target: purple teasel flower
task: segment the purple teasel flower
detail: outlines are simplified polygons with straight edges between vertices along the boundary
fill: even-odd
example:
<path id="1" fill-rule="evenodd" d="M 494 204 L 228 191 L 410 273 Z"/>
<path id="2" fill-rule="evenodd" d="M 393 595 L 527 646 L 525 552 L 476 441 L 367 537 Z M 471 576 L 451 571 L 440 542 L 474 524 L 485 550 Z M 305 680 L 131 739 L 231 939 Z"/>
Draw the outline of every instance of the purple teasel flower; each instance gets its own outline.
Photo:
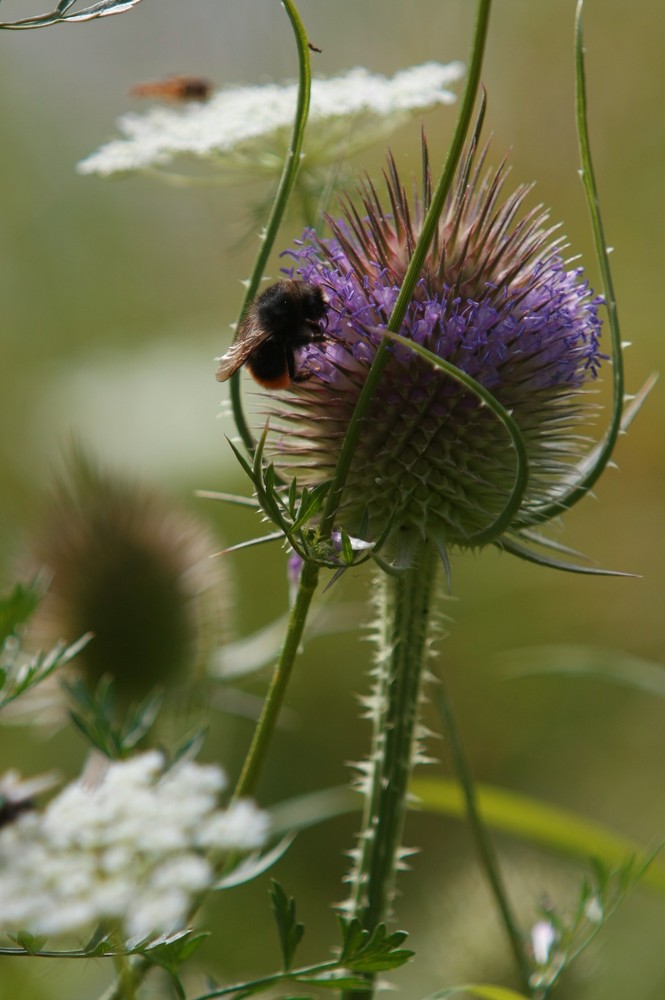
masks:
<path id="1" fill-rule="evenodd" d="M 396 341 L 365 417 L 335 522 L 350 535 L 373 541 L 387 538 L 384 558 L 406 567 L 421 540 L 432 540 L 446 562 L 450 548 L 473 548 L 488 541 L 510 547 L 510 539 L 521 540 L 569 488 L 589 439 L 579 429 L 596 409 L 587 392 L 601 365 L 599 308 L 604 299 L 593 294 L 581 270 L 563 257 L 565 244 L 542 205 L 524 211 L 530 184 L 502 197 L 508 169 L 505 160 L 495 172 L 485 168 L 487 146 L 478 154 L 474 141 L 459 168 L 399 335 L 439 356 L 488 391 L 518 429 L 524 446 L 525 486 L 508 524 L 491 534 L 510 500 L 519 464 L 505 420 L 466 383 Z M 386 174 L 389 211 L 368 179 L 361 189 L 363 212 L 346 199 L 341 220 L 328 219 L 333 237 L 324 240 L 311 230 L 288 252 L 296 263 L 287 273 L 322 287 L 329 304 L 325 340 L 304 347 L 298 360 L 302 378 L 271 404 L 272 448 L 278 468 L 309 487 L 332 478 L 354 409 L 396 300 L 432 195 L 426 145 L 423 149 L 424 193 L 410 202 L 391 157 Z"/>

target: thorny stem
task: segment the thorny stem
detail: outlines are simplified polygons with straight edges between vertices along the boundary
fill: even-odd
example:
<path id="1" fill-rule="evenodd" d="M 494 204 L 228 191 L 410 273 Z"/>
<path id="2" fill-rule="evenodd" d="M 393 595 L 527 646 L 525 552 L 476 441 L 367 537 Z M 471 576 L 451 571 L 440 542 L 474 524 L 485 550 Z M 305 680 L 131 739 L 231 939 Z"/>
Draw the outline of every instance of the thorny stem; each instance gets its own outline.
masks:
<path id="1" fill-rule="evenodd" d="M 366 801 L 356 863 L 351 876 L 352 893 L 348 908 L 350 917 L 358 919 L 363 927 L 371 933 L 390 913 L 396 873 L 400 863 L 401 840 L 408 803 L 408 786 L 416 754 L 422 676 L 429 649 L 430 627 L 430 606 L 438 558 L 433 546 L 424 542 L 412 567 L 398 576 L 381 575 L 380 582 L 376 677 L 375 689 L 371 697 L 371 715 L 373 723 L 372 750 L 366 777 L 363 770 L 362 784 L 366 787 Z M 342 995 L 350 1000 L 370 997 L 371 993 L 352 990 Z M 367 978 L 370 984 L 374 977 L 368 973 Z"/>

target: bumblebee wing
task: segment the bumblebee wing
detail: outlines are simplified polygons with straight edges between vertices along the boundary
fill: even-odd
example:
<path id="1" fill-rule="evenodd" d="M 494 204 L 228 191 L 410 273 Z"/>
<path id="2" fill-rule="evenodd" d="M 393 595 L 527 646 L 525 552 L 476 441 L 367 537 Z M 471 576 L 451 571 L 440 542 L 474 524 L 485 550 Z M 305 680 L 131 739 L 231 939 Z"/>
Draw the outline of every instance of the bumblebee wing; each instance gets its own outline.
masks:
<path id="1" fill-rule="evenodd" d="M 241 366 L 245 364 L 252 352 L 252 346 L 243 341 L 236 340 L 224 355 L 218 359 L 218 366 L 216 372 L 216 379 L 221 382 L 228 380 Z"/>
<path id="2" fill-rule="evenodd" d="M 252 354 L 266 338 L 266 334 L 261 329 L 253 312 L 250 313 L 240 327 L 236 338 L 224 355 L 218 359 L 219 364 L 216 373 L 217 380 L 221 382 L 228 380 L 234 373 L 248 361 Z"/>

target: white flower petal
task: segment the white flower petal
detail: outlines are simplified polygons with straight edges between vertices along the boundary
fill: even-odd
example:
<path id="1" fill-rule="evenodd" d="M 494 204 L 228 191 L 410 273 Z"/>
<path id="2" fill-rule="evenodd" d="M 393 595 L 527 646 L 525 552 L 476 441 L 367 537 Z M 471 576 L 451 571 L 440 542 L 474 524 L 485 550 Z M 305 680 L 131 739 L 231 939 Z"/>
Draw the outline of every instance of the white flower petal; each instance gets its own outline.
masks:
<path id="1" fill-rule="evenodd" d="M 205 103 L 175 108 L 156 107 L 143 114 L 127 113 L 117 122 L 122 138 L 109 142 L 80 162 L 77 168 L 80 173 L 107 176 L 123 172 L 167 165 L 179 154 L 207 157 L 227 154 L 249 143 L 272 136 L 292 124 L 297 98 L 296 84 L 232 87 L 217 92 Z M 316 79 L 312 82 L 310 124 L 361 116 L 381 119 L 453 102 L 456 96 L 447 87 L 462 76 L 465 67 L 459 62 L 444 64 L 431 62 L 400 71 L 390 78 L 357 67 L 334 79 Z"/>
<path id="2" fill-rule="evenodd" d="M 227 811 L 219 809 L 216 798 L 227 782 L 219 767 L 185 762 L 165 772 L 162 754 L 146 753 L 127 761 L 111 763 L 94 787 L 77 780 L 68 786 L 43 811 L 24 813 L 0 830 L 0 928 L 11 932 L 20 929 L 51 935 L 82 931 L 99 919 L 118 919 L 130 936 L 144 937 L 173 931 L 183 924 L 195 896 L 211 885 L 215 873 L 205 853 L 212 847 L 227 846 L 250 850 L 263 843 L 267 824 L 266 815 L 250 802 L 237 803 Z"/>

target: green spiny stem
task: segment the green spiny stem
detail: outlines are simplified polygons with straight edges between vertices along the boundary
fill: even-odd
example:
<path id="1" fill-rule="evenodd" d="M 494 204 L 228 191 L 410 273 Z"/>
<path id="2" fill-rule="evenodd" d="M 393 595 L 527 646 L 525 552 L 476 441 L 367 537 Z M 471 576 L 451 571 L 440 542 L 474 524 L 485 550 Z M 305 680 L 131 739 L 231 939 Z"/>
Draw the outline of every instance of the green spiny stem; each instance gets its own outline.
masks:
<path id="1" fill-rule="evenodd" d="M 474 782 L 454 710 L 444 681 L 438 671 L 434 699 L 441 712 L 452 756 L 454 769 L 463 792 L 468 820 L 475 842 L 479 858 L 494 897 L 516 965 L 522 989 L 526 996 L 531 995 L 530 982 L 531 970 L 525 953 L 523 940 L 509 900 L 496 854 L 490 835 L 479 810 Z"/>
<path id="2" fill-rule="evenodd" d="M 367 781 L 367 796 L 356 865 L 351 877 L 352 892 L 348 916 L 358 919 L 364 928 L 371 932 L 389 916 L 407 806 L 407 792 L 415 754 L 423 669 L 427 658 L 430 633 L 430 605 L 438 559 L 432 545 L 423 544 L 413 567 L 398 576 L 383 575 L 380 582 L 378 643 L 375 690 L 372 697 L 373 741 Z M 372 995 L 366 992 L 352 991 L 343 995 L 349 1000 L 359 1000 Z"/>

